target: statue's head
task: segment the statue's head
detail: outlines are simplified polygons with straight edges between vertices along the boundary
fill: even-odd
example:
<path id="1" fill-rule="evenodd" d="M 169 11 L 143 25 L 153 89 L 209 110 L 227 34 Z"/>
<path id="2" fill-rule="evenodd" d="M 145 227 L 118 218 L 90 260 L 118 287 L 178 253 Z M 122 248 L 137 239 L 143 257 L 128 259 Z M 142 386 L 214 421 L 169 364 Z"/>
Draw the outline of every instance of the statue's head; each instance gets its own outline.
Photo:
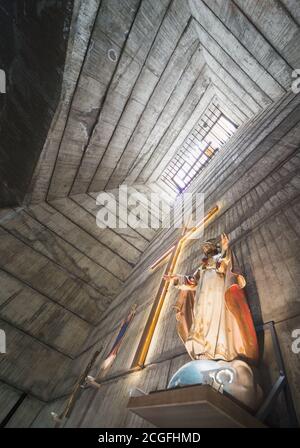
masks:
<path id="1" fill-rule="evenodd" d="M 206 241 L 205 241 L 201 244 L 201 248 L 203 252 L 207 257 L 215 255 L 219 253 L 220 249 L 220 248 L 215 238 L 213 238 Z"/>

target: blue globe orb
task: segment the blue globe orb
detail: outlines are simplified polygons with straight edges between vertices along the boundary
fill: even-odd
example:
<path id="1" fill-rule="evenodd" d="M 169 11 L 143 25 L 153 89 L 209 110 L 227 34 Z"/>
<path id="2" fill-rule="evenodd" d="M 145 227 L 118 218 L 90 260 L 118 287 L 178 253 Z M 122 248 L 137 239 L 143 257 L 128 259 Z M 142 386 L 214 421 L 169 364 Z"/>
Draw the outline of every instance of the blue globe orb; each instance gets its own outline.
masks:
<path id="1" fill-rule="evenodd" d="M 212 372 L 220 369 L 220 365 L 216 361 L 208 360 L 196 360 L 189 362 L 180 368 L 172 377 L 167 387 L 169 389 L 180 387 L 197 384 L 208 384 L 210 378 L 209 374 Z"/>

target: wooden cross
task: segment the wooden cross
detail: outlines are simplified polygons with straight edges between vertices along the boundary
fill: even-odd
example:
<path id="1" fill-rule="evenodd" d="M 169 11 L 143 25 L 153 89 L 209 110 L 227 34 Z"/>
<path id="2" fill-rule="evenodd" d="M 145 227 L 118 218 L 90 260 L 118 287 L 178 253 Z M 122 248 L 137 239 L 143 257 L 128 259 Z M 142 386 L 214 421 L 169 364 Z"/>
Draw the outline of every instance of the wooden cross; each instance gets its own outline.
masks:
<path id="1" fill-rule="evenodd" d="M 153 270 L 159 266 L 164 261 L 169 258 L 162 276 L 158 290 L 156 295 L 147 321 L 143 332 L 135 355 L 131 367 L 132 370 L 137 370 L 143 368 L 153 336 L 160 314 L 163 304 L 169 288 L 169 282 L 162 277 L 166 274 L 173 274 L 181 251 L 184 244 L 191 235 L 205 225 L 209 219 L 219 211 L 219 206 L 214 206 L 201 221 L 200 223 L 190 229 L 184 228 L 178 241 L 165 252 L 155 263 L 151 265 L 150 269 Z"/>

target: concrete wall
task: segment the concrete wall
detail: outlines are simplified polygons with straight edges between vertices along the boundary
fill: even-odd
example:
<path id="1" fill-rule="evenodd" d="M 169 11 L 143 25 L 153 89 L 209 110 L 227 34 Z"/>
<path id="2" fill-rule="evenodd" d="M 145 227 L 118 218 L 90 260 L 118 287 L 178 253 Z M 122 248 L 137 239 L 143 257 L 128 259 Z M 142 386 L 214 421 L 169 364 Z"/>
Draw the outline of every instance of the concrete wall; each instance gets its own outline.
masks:
<path id="1" fill-rule="evenodd" d="M 86 194 L 39 205 L 0 209 L 0 245 L 1 249 L 0 274 L 0 328 L 6 332 L 7 354 L 0 354 L 0 379 L 6 398 L 0 401 L 0 423 L 17 403 L 18 409 L 9 425 L 26 426 L 32 423 L 28 419 L 46 403 L 67 396 L 89 355 L 89 349 L 95 342 L 90 338 L 104 317 L 111 302 L 122 290 L 123 285 L 141 256 L 157 232 L 152 229 L 135 229 L 129 226 L 125 229 L 100 229 L 96 224 L 96 216 L 100 207 L 93 196 Z M 146 192 L 151 193 L 152 188 L 140 186 Z M 23 393 L 27 398 L 19 403 Z"/>
<path id="2" fill-rule="evenodd" d="M 20 204 L 23 200 L 31 180 L 35 166 L 38 160 L 60 97 L 66 51 L 72 14 L 73 1 L 56 2 L 52 1 L 44 2 L 33 2 L 26 0 L 1 1 L 0 10 L 0 68 L 5 71 L 7 83 L 6 93 L 0 95 L 0 118 L 1 122 L 0 137 L 0 207 Z"/>

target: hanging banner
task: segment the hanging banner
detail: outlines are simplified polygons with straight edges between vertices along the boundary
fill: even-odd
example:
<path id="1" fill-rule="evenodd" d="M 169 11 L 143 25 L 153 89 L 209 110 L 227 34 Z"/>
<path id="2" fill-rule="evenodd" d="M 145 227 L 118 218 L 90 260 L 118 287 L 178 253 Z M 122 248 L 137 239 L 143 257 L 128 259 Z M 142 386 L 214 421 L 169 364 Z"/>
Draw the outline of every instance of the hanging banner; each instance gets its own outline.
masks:
<path id="1" fill-rule="evenodd" d="M 95 381 L 99 381 L 104 375 L 113 363 L 117 355 L 126 333 L 126 332 L 136 313 L 137 306 L 135 303 L 131 308 L 130 312 L 126 318 L 122 322 L 118 333 L 114 343 L 111 349 L 103 362 L 102 362 L 99 373 L 95 379 Z"/>

